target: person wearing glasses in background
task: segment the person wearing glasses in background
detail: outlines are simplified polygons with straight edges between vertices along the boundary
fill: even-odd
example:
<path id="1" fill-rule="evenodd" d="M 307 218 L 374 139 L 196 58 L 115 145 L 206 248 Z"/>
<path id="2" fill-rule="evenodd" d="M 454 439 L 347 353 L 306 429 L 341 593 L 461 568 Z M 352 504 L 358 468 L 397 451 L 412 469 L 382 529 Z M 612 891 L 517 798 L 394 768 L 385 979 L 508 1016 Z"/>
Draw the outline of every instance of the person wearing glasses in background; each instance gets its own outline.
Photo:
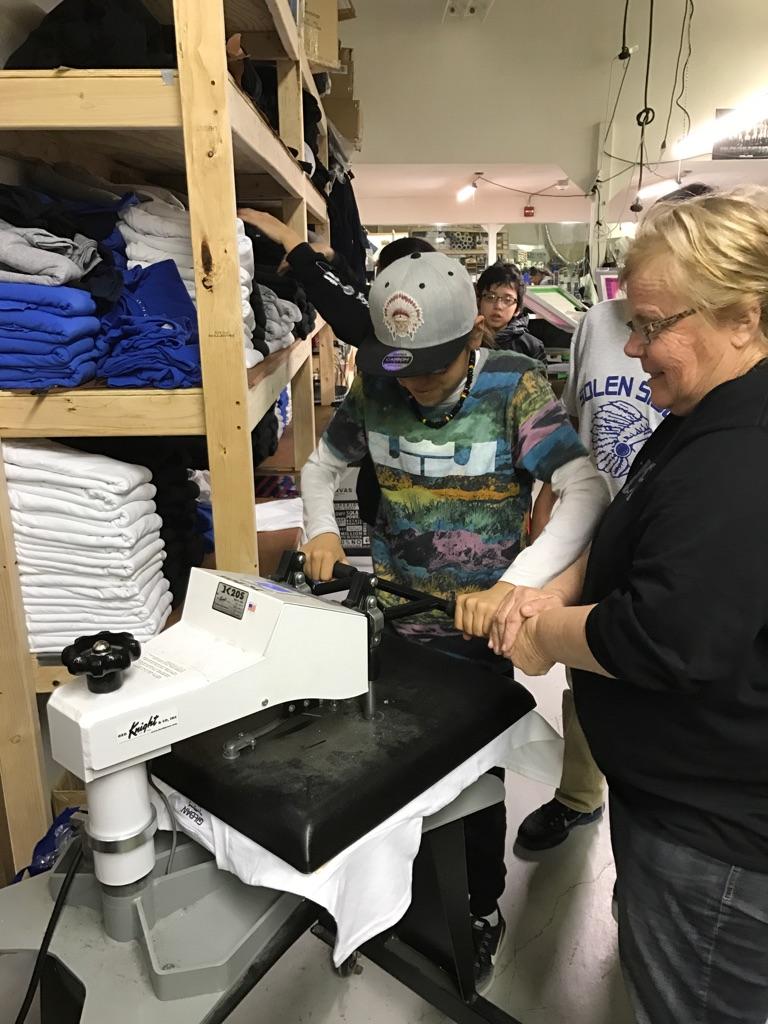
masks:
<path id="1" fill-rule="evenodd" d="M 546 361 L 544 344 L 527 330 L 528 316 L 524 309 L 525 286 L 520 271 L 512 264 L 498 262 L 485 270 L 479 277 L 476 287 L 479 313 L 483 318 L 483 325 L 487 332 L 486 342 L 492 348 L 521 353 L 541 362 Z"/>
<path id="2" fill-rule="evenodd" d="M 620 957 L 638 1024 L 696 1020 L 714 1024 L 765 1024 L 768 1010 L 768 554 L 768 195 L 719 193 L 655 207 L 642 222 L 623 267 L 632 331 L 624 349 L 647 373 L 653 404 L 670 412 L 636 456 L 626 482 L 600 522 L 589 552 L 539 592 L 517 590 L 518 607 L 491 642 L 528 675 L 542 675 L 559 661 L 572 669 L 575 708 L 594 757 L 609 782 L 612 844 L 616 863 Z"/>

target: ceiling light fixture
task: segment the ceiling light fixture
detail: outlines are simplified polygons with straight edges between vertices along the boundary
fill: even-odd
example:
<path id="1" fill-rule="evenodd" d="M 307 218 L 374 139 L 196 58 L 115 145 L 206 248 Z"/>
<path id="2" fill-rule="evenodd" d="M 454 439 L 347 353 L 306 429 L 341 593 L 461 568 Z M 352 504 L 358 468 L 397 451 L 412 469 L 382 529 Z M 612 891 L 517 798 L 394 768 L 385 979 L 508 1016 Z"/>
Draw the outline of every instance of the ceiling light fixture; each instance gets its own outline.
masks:
<path id="1" fill-rule="evenodd" d="M 673 156 L 677 159 L 690 159 L 711 151 L 716 142 L 736 135 L 753 127 L 762 121 L 768 119 L 768 90 L 753 95 L 726 115 L 705 122 L 682 138 L 677 141 L 673 149 Z"/>
<path id="2" fill-rule="evenodd" d="M 483 177 L 483 172 L 475 172 L 472 182 L 458 190 L 456 197 L 457 202 L 462 203 L 467 201 L 474 196 L 476 190 L 477 190 L 479 180 Z"/>

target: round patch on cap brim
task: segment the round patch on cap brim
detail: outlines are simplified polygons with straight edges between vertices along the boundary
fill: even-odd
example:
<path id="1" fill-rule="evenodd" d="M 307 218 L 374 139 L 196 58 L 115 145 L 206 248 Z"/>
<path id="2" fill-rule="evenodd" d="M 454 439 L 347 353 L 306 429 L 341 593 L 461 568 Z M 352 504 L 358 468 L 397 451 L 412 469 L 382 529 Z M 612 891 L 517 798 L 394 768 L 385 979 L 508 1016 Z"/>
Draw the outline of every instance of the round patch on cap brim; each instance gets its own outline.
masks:
<path id="1" fill-rule="evenodd" d="M 387 354 L 384 358 L 381 363 L 382 368 L 388 372 L 395 372 L 406 369 L 413 361 L 413 353 L 406 349 L 397 349 Z"/>

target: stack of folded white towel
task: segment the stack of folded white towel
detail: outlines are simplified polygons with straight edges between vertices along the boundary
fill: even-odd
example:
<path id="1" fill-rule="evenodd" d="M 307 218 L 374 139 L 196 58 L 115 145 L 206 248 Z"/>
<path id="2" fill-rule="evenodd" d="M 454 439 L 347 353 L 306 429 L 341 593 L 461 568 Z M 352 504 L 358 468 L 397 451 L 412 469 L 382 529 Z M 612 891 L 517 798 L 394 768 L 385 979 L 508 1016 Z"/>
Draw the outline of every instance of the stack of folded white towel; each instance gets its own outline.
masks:
<path id="1" fill-rule="evenodd" d="M 266 317 L 265 336 L 265 342 L 271 354 L 282 348 L 290 346 L 295 340 L 293 332 L 296 324 L 302 320 L 302 314 L 298 306 L 288 300 L 279 298 L 273 290 L 265 286 L 257 285 Z"/>
<path id="2" fill-rule="evenodd" d="M 159 632 L 171 611 L 172 596 L 162 570 L 165 553 L 159 531 L 163 520 L 155 513 L 155 489 L 148 469 L 106 457 L 80 452 L 50 441 L 14 440 L 2 444 L 22 593 L 31 650 L 38 653 L 57 653 L 78 636 L 102 630 L 128 631 L 144 642 Z"/>
<path id="3" fill-rule="evenodd" d="M 189 212 L 157 197 L 136 206 L 126 207 L 119 212 L 118 228 L 125 242 L 128 267 L 145 266 L 170 259 L 174 261 L 190 297 L 195 301 L 194 261 L 191 242 Z M 249 301 L 251 293 L 254 273 L 254 258 L 252 242 L 245 234 L 243 222 L 237 218 L 237 239 L 240 276 L 241 303 L 247 366 L 254 366 L 264 357 L 253 348 L 252 340 L 255 318 Z"/>

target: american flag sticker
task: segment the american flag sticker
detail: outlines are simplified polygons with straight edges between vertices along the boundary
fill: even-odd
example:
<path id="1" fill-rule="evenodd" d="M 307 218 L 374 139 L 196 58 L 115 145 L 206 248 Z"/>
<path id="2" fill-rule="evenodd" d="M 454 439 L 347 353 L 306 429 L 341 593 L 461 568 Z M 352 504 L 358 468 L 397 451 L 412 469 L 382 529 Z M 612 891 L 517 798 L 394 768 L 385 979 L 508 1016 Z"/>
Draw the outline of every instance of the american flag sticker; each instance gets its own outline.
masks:
<path id="1" fill-rule="evenodd" d="M 256 606 L 255 602 L 249 602 L 248 605 L 248 612 L 255 612 L 256 608 Z"/>

